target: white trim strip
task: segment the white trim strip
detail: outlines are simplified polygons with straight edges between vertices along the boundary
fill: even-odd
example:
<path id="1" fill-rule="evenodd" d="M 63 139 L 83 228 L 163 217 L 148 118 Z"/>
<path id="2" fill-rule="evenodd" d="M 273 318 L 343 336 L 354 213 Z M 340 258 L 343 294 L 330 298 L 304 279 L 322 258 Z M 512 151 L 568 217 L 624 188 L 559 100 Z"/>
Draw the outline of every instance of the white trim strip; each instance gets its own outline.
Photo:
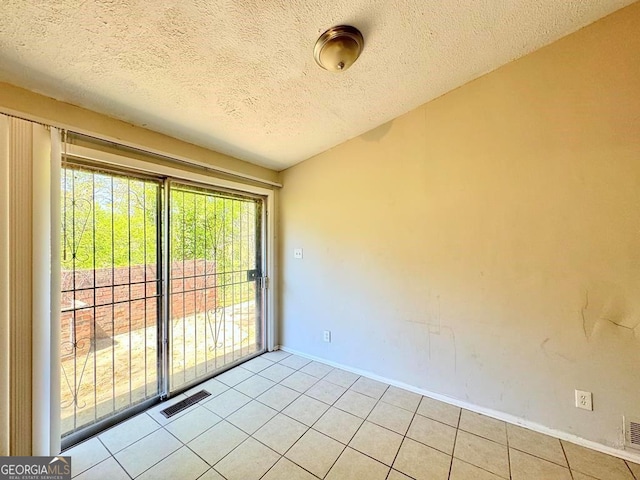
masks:
<path id="1" fill-rule="evenodd" d="M 52 354 L 51 349 L 51 244 L 52 221 L 51 216 L 51 153 L 50 132 L 43 126 L 33 123 L 32 188 L 32 290 L 31 294 L 32 310 L 32 455 L 46 456 L 50 455 L 51 389 Z"/>
<path id="2" fill-rule="evenodd" d="M 640 454 L 633 452 L 618 449 L 583 438 L 508 414 L 495 410 L 483 407 L 416 387 L 405 383 L 377 375 L 371 372 L 355 368 L 312 355 L 284 346 L 278 346 L 277 349 L 328 365 L 400 388 L 474 412 L 478 413 L 522 427 L 603 453 L 636 463 L 640 463 Z"/>
<path id="3" fill-rule="evenodd" d="M 275 191 L 267 197 L 266 204 L 266 221 L 264 222 L 265 236 L 267 240 L 267 244 L 264 250 L 266 257 L 266 269 L 264 274 L 267 278 L 267 286 L 264 300 L 266 303 L 266 320 L 265 325 L 267 330 L 266 341 L 266 347 L 270 352 L 274 347 L 278 333 L 276 327 L 279 323 L 276 318 L 278 310 L 277 299 L 278 272 L 277 265 L 276 226 L 277 213 L 276 200 L 278 193 Z"/>
<path id="4" fill-rule="evenodd" d="M 50 268 L 50 355 L 50 402 L 50 426 L 49 455 L 58 455 L 61 450 L 61 394 L 60 390 L 61 380 L 60 329 L 61 293 L 61 231 L 59 227 L 61 223 L 61 131 L 51 126 L 50 139 L 51 143 L 50 162 L 50 243 L 51 247 Z"/>
<path id="5" fill-rule="evenodd" d="M 0 456 L 8 456 L 10 452 L 10 388 L 10 306 L 10 240 L 9 229 L 10 225 L 9 162 L 9 117 L 0 114 L 0 405 L 4 406 L 0 411 Z"/>

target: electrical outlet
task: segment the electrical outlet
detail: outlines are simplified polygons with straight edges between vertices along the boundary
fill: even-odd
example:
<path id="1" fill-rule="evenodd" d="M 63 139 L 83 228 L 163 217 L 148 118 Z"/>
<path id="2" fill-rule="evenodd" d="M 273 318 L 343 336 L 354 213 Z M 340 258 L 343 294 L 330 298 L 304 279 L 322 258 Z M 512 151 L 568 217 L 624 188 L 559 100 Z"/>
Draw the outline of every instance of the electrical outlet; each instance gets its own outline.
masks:
<path id="1" fill-rule="evenodd" d="M 575 403 L 577 408 L 579 408 L 591 411 L 593 410 L 592 393 L 590 392 L 575 390 Z"/>
<path id="2" fill-rule="evenodd" d="M 330 343 L 331 341 L 331 333 L 329 330 L 325 330 L 323 333 L 323 341 L 326 342 Z"/>
<path id="3" fill-rule="evenodd" d="M 303 249 L 301 248 L 295 248 L 294 251 L 294 258 L 297 259 L 302 259 L 303 257 Z"/>

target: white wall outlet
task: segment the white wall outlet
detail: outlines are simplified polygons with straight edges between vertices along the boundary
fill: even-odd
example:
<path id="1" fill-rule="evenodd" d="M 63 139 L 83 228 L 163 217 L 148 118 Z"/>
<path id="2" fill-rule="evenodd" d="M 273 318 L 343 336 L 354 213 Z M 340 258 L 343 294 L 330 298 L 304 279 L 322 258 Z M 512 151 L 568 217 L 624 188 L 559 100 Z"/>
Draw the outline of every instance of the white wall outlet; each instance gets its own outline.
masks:
<path id="1" fill-rule="evenodd" d="M 330 343 L 331 341 L 331 333 L 329 330 L 325 330 L 323 333 L 323 341 L 326 342 Z"/>
<path id="2" fill-rule="evenodd" d="M 294 258 L 297 259 L 302 259 L 303 257 L 303 249 L 301 248 L 295 248 L 294 251 Z"/>
<path id="3" fill-rule="evenodd" d="M 577 408 L 579 408 L 591 411 L 593 410 L 592 393 L 590 392 L 575 390 L 575 403 Z"/>

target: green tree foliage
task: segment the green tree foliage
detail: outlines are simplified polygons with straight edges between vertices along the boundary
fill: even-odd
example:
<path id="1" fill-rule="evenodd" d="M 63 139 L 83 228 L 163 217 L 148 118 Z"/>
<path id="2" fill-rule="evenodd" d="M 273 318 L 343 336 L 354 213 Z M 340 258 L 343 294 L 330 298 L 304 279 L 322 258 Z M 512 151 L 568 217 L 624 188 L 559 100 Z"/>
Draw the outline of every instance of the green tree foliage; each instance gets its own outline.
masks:
<path id="1" fill-rule="evenodd" d="M 215 262 L 216 284 L 221 287 L 220 296 L 235 303 L 246 299 L 249 290 L 240 284 L 247 282 L 247 270 L 256 269 L 256 235 L 255 224 L 259 205 L 254 201 L 216 194 L 195 188 L 178 186 L 171 191 L 170 207 L 171 257 L 173 261 L 185 261 L 203 259 Z"/>
<path id="2" fill-rule="evenodd" d="M 68 271 L 156 264 L 159 246 L 157 234 L 160 220 L 161 185 L 157 182 L 76 168 L 64 168 L 62 174 L 62 269 Z M 170 191 L 170 262 L 205 260 L 214 263 L 218 286 L 239 284 L 246 281 L 247 270 L 256 269 L 256 219 L 259 213 L 258 203 L 249 199 L 233 197 L 184 186 L 177 186 Z M 236 289 L 232 288 L 234 301 L 239 299 Z M 222 292 L 226 298 L 228 289 Z"/>
<path id="3" fill-rule="evenodd" d="M 156 261 L 158 244 L 156 238 L 159 185 L 153 182 L 81 170 L 67 168 L 63 170 L 62 181 L 62 270 L 95 269 L 150 264 Z"/>

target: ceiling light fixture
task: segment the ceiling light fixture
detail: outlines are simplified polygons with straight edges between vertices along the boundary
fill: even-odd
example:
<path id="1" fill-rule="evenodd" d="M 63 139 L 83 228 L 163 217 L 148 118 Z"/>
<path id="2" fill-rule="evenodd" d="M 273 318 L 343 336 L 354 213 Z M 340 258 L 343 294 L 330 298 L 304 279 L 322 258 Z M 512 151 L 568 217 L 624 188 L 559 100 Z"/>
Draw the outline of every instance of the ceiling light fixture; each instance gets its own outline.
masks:
<path id="1" fill-rule="evenodd" d="M 360 31 L 353 26 L 342 25 L 331 28 L 322 34 L 315 44 L 314 51 L 314 57 L 318 65 L 327 70 L 337 72 L 347 70 L 358 58 L 364 46 L 364 40 Z"/>

